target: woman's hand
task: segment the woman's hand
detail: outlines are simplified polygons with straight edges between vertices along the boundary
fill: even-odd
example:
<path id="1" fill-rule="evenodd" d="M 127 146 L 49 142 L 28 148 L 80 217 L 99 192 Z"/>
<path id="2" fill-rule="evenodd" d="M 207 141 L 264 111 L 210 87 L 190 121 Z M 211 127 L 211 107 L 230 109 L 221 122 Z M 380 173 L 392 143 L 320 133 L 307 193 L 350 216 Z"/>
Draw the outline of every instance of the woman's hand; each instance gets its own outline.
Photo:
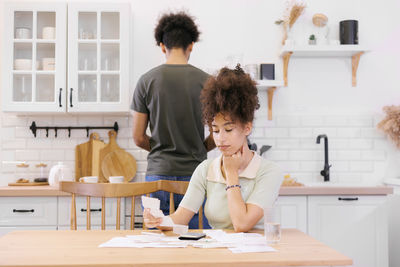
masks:
<path id="1" fill-rule="evenodd" d="M 150 209 L 146 208 L 148 209 L 144 209 L 143 215 L 143 219 L 145 224 L 147 228 L 152 228 L 159 227 L 162 222 L 162 218 L 160 217 L 155 217 L 150 213 Z"/>
<path id="2" fill-rule="evenodd" d="M 240 167 L 244 160 L 243 155 L 243 144 L 240 149 L 235 153 L 230 156 L 223 156 L 223 166 L 226 177 L 228 184 L 237 184 L 238 182 L 238 171 Z"/>

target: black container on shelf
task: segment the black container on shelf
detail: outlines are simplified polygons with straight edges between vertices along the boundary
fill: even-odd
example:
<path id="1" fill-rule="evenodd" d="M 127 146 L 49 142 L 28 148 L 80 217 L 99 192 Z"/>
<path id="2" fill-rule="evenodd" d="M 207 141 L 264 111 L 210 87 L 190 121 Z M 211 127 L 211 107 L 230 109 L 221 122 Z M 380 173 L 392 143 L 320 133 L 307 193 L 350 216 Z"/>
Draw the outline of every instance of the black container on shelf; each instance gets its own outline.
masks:
<path id="1" fill-rule="evenodd" d="M 343 20 L 345 21 L 340 21 L 340 44 L 344 45 L 349 44 L 351 45 L 358 44 L 358 21 L 356 20 Z"/>
<path id="2" fill-rule="evenodd" d="M 274 80 L 275 78 L 275 68 L 274 70 L 275 64 L 261 64 L 260 69 L 260 79 L 263 80 Z"/>

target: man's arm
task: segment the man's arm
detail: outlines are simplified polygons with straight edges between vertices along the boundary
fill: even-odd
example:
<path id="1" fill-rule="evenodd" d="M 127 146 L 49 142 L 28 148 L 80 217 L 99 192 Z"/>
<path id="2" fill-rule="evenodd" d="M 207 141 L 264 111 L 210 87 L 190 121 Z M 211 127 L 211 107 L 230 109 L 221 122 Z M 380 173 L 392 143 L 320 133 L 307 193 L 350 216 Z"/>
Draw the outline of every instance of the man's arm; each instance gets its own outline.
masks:
<path id="1" fill-rule="evenodd" d="M 146 130 L 148 125 L 148 114 L 134 111 L 133 116 L 133 137 L 135 144 L 139 147 L 148 151 L 150 151 L 150 137 L 146 134 Z"/>

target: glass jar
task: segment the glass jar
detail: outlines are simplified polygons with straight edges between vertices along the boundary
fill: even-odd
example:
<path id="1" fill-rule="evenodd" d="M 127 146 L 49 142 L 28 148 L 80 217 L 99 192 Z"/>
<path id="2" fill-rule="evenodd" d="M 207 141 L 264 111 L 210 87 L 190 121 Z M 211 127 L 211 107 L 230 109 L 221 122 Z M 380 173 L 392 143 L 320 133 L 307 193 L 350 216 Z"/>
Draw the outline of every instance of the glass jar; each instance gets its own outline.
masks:
<path id="1" fill-rule="evenodd" d="M 17 183 L 26 183 L 30 182 L 29 169 L 29 164 L 27 164 L 24 162 L 16 165 L 15 174 L 15 179 Z"/>
<path id="2" fill-rule="evenodd" d="M 36 172 L 35 172 L 37 176 L 34 180 L 36 182 L 46 182 L 48 181 L 48 177 L 47 164 L 43 163 L 40 163 L 35 165 L 36 167 Z"/>

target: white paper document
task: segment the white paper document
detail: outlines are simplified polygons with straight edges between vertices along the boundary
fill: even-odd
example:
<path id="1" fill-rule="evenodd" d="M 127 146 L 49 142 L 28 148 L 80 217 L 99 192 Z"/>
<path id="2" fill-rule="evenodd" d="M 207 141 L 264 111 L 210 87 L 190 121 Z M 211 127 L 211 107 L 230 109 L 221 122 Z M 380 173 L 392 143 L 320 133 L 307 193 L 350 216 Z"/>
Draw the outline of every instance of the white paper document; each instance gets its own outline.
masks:
<path id="1" fill-rule="evenodd" d="M 140 235 L 128 235 L 124 237 L 116 237 L 98 246 L 101 247 L 120 247 L 143 248 L 160 247 L 169 248 L 183 248 L 190 246 L 197 248 L 228 248 L 234 253 L 244 253 L 267 252 L 272 252 L 277 250 L 267 245 L 266 240 L 264 236 L 256 233 L 226 233 L 221 230 L 204 230 L 203 232 L 207 234 L 208 238 L 201 239 L 197 241 L 179 240 L 177 236 L 166 236 L 162 233 L 144 232 Z"/>

